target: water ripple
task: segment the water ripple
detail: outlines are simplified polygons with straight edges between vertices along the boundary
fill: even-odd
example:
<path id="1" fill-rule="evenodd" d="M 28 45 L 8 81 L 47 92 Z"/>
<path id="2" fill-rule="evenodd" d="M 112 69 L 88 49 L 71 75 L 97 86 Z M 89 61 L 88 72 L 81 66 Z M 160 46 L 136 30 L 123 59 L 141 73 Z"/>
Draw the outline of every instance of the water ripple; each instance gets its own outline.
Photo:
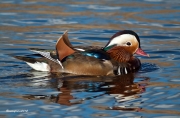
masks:
<path id="1" fill-rule="evenodd" d="M 179 73 L 180 66 L 179 61 L 180 58 L 179 53 L 180 24 L 179 20 L 180 16 L 179 13 L 180 9 L 179 4 L 179 0 L 170 1 L 164 0 L 122 1 L 71 1 L 41 0 L 37 1 L 31 0 L 7 0 L 0 3 L 0 38 L 0 89 L 0 111 L 3 117 L 65 117 L 76 118 L 85 117 L 89 118 L 94 117 L 103 117 L 107 118 L 112 117 L 150 117 L 161 118 L 170 117 L 175 118 L 180 116 L 179 106 L 180 101 L 179 86 L 180 88 Z M 138 33 L 141 39 L 141 45 L 144 50 L 151 55 L 149 58 L 145 57 L 139 57 L 142 63 L 142 67 L 138 73 L 115 77 L 89 77 L 53 74 L 34 71 L 25 63 L 12 58 L 12 55 L 28 55 L 33 54 L 27 48 L 55 49 L 56 42 L 59 37 L 65 30 L 69 30 L 69 37 L 73 45 L 93 45 L 104 46 L 112 35 L 116 32 L 123 29 L 128 29 L 133 30 Z M 9 110 L 28 110 L 28 112 L 14 113 L 6 112 L 7 108 Z"/>

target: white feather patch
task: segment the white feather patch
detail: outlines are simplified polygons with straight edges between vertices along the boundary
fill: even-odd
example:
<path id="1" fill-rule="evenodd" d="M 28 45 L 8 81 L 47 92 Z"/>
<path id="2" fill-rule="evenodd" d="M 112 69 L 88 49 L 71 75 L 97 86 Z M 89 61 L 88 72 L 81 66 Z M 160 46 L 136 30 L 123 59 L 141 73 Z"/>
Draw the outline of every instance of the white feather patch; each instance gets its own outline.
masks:
<path id="1" fill-rule="evenodd" d="M 50 68 L 48 64 L 43 62 L 38 62 L 32 63 L 26 62 L 27 64 L 35 70 L 40 71 L 48 71 L 49 73 L 50 69 Z"/>
<path id="2" fill-rule="evenodd" d="M 57 61 L 62 68 L 63 70 L 64 68 L 61 62 L 57 59 Z"/>
<path id="3" fill-rule="evenodd" d="M 84 49 L 78 48 L 73 48 L 79 51 L 86 51 Z"/>
<path id="4" fill-rule="evenodd" d="M 118 75 L 121 75 L 121 69 L 119 65 L 118 70 Z"/>
<path id="5" fill-rule="evenodd" d="M 127 74 L 128 73 L 126 67 L 125 68 L 125 74 Z"/>

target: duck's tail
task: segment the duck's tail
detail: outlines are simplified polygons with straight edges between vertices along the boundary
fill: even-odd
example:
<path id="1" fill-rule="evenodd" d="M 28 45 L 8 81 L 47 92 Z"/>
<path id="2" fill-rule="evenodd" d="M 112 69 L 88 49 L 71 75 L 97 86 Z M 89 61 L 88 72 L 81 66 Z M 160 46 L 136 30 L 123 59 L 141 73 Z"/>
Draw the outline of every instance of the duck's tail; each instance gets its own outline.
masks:
<path id="1" fill-rule="evenodd" d="M 32 51 L 38 54 L 33 54 L 30 56 L 12 56 L 15 58 L 21 60 L 25 62 L 31 67 L 35 70 L 40 71 L 54 72 L 59 71 L 65 68 L 63 67 L 62 63 L 57 59 L 58 58 L 52 57 L 50 52 L 36 50 L 34 49 L 29 49 Z M 41 58 L 33 58 L 33 56 L 37 56 Z M 60 65 L 60 67 L 58 66 L 56 65 Z M 46 58 L 43 58 L 44 57 Z"/>
<path id="2" fill-rule="evenodd" d="M 29 66 L 35 70 L 40 71 L 44 71 L 49 72 L 50 71 L 50 67 L 47 63 L 42 60 L 42 58 L 36 58 L 38 59 L 30 57 L 18 56 L 12 56 L 15 58 L 22 61 L 26 62 Z"/>

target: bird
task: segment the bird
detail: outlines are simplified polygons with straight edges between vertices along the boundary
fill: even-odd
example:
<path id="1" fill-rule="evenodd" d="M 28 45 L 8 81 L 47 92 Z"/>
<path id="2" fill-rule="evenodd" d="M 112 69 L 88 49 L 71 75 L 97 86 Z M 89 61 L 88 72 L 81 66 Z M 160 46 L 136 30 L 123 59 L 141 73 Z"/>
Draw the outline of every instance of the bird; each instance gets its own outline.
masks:
<path id="1" fill-rule="evenodd" d="M 87 47 L 79 46 L 73 46 L 70 42 L 68 36 L 68 31 L 66 30 L 63 34 L 57 41 L 56 45 L 55 46 L 55 50 L 51 51 L 42 50 L 38 49 L 31 48 L 30 50 L 36 53 L 35 55 L 39 55 L 40 57 L 41 58 L 25 57 L 19 56 L 15 56 L 15 58 L 19 59 L 25 62 L 31 67 L 35 70 L 39 71 L 43 71 L 61 73 L 67 73 L 77 75 L 81 75 L 104 76 L 108 76 L 123 75 L 125 74 L 137 72 L 141 67 L 141 63 L 139 59 L 133 55 L 136 54 L 149 57 L 149 54 L 148 54 L 142 50 L 140 43 L 140 39 L 138 35 L 134 31 L 130 30 L 122 30 L 115 33 L 110 39 L 104 47 L 96 46 L 85 46 Z"/>

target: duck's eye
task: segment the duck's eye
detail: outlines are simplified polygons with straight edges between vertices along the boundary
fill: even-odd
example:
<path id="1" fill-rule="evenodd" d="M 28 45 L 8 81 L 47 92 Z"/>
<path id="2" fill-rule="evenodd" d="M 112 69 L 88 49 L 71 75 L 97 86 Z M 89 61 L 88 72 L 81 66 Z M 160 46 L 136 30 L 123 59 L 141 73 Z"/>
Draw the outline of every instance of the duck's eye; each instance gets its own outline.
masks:
<path id="1" fill-rule="evenodd" d="M 127 42 L 126 45 L 129 46 L 132 44 L 129 42 Z"/>

